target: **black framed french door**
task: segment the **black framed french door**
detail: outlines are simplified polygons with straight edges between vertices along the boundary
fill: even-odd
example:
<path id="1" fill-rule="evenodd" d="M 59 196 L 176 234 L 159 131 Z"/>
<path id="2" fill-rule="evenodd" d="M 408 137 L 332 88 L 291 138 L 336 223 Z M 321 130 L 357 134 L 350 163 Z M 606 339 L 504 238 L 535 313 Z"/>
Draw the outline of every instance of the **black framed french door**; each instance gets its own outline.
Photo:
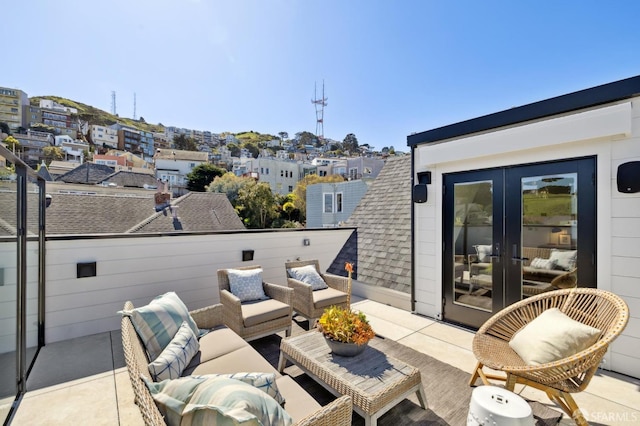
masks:
<path id="1" fill-rule="evenodd" d="M 575 159 L 448 174 L 444 174 L 443 218 L 443 320 L 477 328 L 499 310 L 526 297 L 555 289 L 559 282 L 577 282 L 580 287 L 595 287 L 596 202 L 595 179 L 595 157 Z"/>

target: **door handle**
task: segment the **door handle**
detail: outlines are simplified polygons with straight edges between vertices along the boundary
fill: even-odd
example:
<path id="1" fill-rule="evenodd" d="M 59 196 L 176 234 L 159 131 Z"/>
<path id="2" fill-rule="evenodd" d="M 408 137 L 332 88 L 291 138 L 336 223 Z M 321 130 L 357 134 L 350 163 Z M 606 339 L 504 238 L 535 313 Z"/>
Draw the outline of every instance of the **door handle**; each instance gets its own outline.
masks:
<path id="1" fill-rule="evenodd" d="M 529 260 L 529 258 L 523 257 L 518 256 L 518 248 L 517 244 L 514 244 L 512 247 L 512 252 L 513 254 L 511 259 L 514 263 L 515 265 L 515 262 L 521 262 Z"/>
<path id="2" fill-rule="evenodd" d="M 494 259 L 499 259 L 500 257 L 500 244 L 498 243 L 497 242 L 494 246 L 494 252 L 488 256 L 491 258 Z"/>

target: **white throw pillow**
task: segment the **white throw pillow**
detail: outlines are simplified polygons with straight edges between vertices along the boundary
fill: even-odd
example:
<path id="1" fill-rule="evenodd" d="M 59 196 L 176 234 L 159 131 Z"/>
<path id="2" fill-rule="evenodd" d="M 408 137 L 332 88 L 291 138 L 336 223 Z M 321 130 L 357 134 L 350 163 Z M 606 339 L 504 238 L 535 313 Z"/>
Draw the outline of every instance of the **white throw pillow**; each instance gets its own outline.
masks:
<path id="1" fill-rule="evenodd" d="M 288 270 L 290 277 L 297 280 L 307 284 L 311 285 L 313 291 L 329 288 L 325 282 L 321 276 L 317 271 L 314 265 L 306 265 L 301 267 L 291 268 Z"/>
<path id="2" fill-rule="evenodd" d="M 490 254 L 491 256 L 492 250 L 492 245 L 476 245 L 472 246 L 474 247 L 477 253 L 478 258 L 478 262 L 485 263 L 487 263 L 491 261 Z"/>
<path id="3" fill-rule="evenodd" d="M 529 365 L 538 365 L 560 360 L 575 354 L 587 348 L 595 343 L 602 331 L 579 322 L 572 319 L 557 308 L 552 308 L 545 311 L 515 334 L 508 345 Z"/>
<path id="4" fill-rule="evenodd" d="M 147 351 L 150 361 L 155 360 L 167 346 L 171 341 L 184 321 L 188 323 L 195 335 L 199 335 L 199 330 L 195 322 L 191 317 L 187 308 L 175 292 L 168 292 L 153 299 L 148 305 L 136 308 L 130 311 L 119 311 L 121 314 L 130 316 L 133 324 Z"/>
<path id="5" fill-rule="evenodd" d="M 550 256 L 550 260 L 555 260 L 558 267 L 564 270 L 568 271 L 574 269 L 576 265 L 577 257 L 577 250 L 561 250 L 553 249 Z"/>
<path id="6" fill-rule="evenodd" d="M 287 426 L 292 424 L 293 420 L 279 404 L 276 400 L 261 390 L 239 380 L 222 377 L 182 377 L 178 379 L 155 382 L 145 381 L 157 405 L 169 426 L 222 425 L 236 424 L 249 425 L 278 425 Z"/>
<path id="7" fill-rule="evenodd" d="M 240 299 L 241 302 L 256 300 L 267 299 L 265 292 L 264 294 L 262 275 L 263 270 L 259 267 L 254 269 L 243 270 L 229 269 L 226 271 L 229 279 L 230 289 L 231 293 Z"/>
<path id="8" fill-rule="evenodd" d="M 197 338 L 185 320 L 171 341 L 159 356 L 152 362 L 148 366 L 150 374 L 154 381 L 159 381 L 178 378 L 194 356 L 199 350 L 200 346 Z"/>
<path id="9" fill-rule="evenodd" d="M 534 258 L 529 265 L 533 268 L 550 270 L 555 269 L 557 262 L 555 259 Z"/>

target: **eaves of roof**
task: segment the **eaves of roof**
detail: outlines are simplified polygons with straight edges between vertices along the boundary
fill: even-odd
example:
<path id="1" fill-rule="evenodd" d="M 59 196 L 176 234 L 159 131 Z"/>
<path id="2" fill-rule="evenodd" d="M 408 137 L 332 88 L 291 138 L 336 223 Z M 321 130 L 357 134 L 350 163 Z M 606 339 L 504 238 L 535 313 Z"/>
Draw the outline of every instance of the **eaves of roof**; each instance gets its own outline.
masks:
<path id="1" fill-rule="evenodd" d="M 481 132 L 570 112 L 585 109 L 630 98 L 640 94 L 640 75 L 621 80 L 521 106 L 445 126 L 407 136 L 407 145 L 411 147 L 418 145 L 433 143 Z"/>

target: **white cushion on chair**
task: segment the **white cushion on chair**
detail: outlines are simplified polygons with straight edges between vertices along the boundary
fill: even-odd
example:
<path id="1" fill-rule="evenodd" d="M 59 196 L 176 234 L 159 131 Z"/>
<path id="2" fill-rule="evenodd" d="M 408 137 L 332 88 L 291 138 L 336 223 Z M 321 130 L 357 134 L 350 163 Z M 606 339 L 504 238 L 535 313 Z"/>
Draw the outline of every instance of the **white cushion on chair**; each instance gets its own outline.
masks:
<path id="1" fill-rule="evenodd" d="M 247 270 L 228 269 L 227 273 L 229 280 L 230 290 L 232 294 L 239 298 L 241 302 L 256 300 L 267 299 L 266 295 L 263 288 L 262 271 L 261 267 Z"/>
<path id="2" fill-rule="evenodd" d="M 288 271 L 290 277 L 297 280 L 307 284 L 311 285 L 313 291 L 325 289 L 329 286 L 325 282 L 321 275 L 317 271 L 314 265 L 307 265 L 302 267 L 290 268 Z"/>
<path id="3" fill-rule="evenodd" d="M 562 313 L 558 308 L 552 308 L 545 311 L 515 334 L 508 345 L 529 365 L 539 365 L 563 359 L 582 351 L 595 343 L 602 332 L 598 329 L 579 322 Z"/>

